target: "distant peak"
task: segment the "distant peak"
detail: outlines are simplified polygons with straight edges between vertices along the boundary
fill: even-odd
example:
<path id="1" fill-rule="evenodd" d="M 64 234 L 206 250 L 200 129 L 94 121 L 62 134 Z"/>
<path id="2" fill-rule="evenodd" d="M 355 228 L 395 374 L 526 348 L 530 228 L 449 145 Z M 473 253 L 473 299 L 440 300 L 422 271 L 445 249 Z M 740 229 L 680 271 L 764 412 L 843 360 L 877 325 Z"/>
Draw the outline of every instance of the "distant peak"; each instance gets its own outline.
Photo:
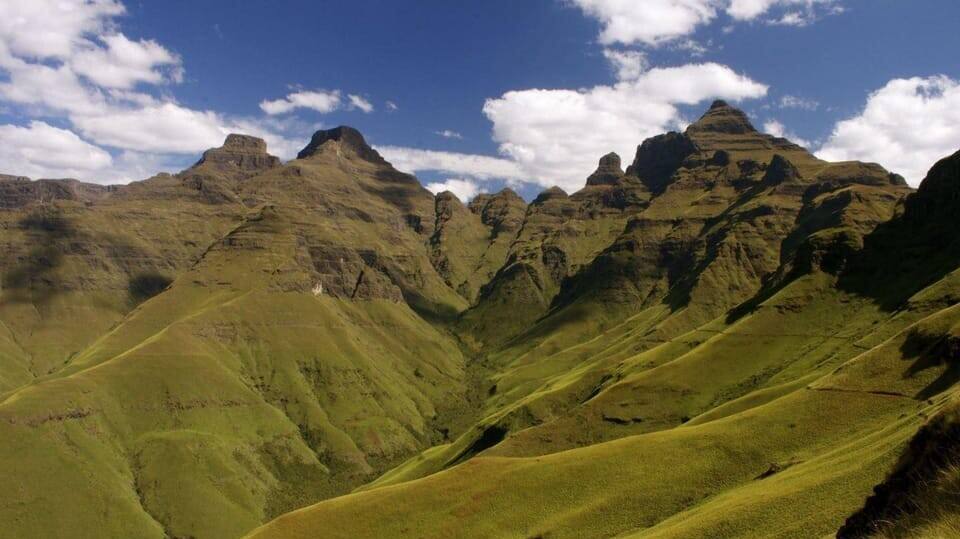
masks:
<path id="1" fill-rule="evenodd" d="M 713 102 L 709 110 L 712 110 L 726 108 L 732 108 L 726 101 L 718 99 Z"/>
<path id="2" fill-rule="evenodd" d="M 456 206 L 463 206 L 463 204 L 459 197 L 451 191 L 447 190 L 448 191 L 443 191 L 435 195 L 435 197 L 437 204 L 442 205 L 452 204 Z"/>
<path id="3" fill-rule="evenodd" d="M 237 168 L 246 173 L 264 170 L 280 164 L 280 159 L 267 153 L 267 144 L 263 139 L 253 136 L 238 134 L 229 134 L 221 147 L 208 150 L 203 154 L 201 158 L 193 167 L 198 167 L 205 164 L 224 170 L 231 170 Z"/>
<path id="4" fill-rule="evenodd" d="M 248 135 L 238 134 L 229 134 L 223 144 L 222 149 L 228 149 L 237 151 L 244 150 L 254 153 L 258 153 L 267 154 L 267 143 L 261 138 Z"/>
<path id="5" fill-rule="evenodd" d="M 557 186 L 553 186 L 540 193 L 533 202 L 533 204 L 541 204 L 549 200 L 560 198 L 567 198 L 568 194 L 564 190 Z"/>
<path id="6" fill-rule="evenodd" d="M 688 127 L 687 133 L 703 133 L 742 134 L 755 133 L 756 131 L 745 113 L 722 100 L 716 100 L 705 114 L 695 123 Z"/>
<path id="7" fill-rule="evenodd" d="M 506 187 L 491 196 L 494 198 L 499 199 L 503 199 L 513 201 L 517 201 L 524 202 L 521 196 L 517 194 L 514 190 L 508 187 Z"/>
<path id="8" fill-rule="evenodd" d="M 354 128 L 347 126 L 340 126 L 333 129 L 317 131 L 312 137 L 310 143 L 298 154 L 297 159 L 304 159 L 316 155 L 327 142 L 334 141 L 340 144 L 340 148 L 349 149 L 365 160 L 376 163 L 384 162 L 381 156 L 367 144 L 362 134 Z"/>
<path id="9" fill-rule="evenodd" d="M 622 182 L 624 175 L 622 168 L 620 155 L 614 153 L 609 153 L 601 158 L 597 170 L 587 180 L 587 185 L 616 185 Z"/>

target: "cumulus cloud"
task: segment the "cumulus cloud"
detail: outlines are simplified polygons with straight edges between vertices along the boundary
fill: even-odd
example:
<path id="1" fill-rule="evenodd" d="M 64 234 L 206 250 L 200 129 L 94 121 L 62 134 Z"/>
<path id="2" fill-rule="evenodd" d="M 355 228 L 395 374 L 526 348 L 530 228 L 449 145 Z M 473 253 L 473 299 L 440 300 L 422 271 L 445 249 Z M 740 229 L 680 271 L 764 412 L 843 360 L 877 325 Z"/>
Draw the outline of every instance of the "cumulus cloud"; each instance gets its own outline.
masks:
<path id="1" fill-rule="evenodd" d="M 226 128 L 217 114 L 209 111 L 197 111 L 171 103 L 163 103 L 157 105 L 139 108 L 118 108 L 105 111 L 101 114 L 73 117 L 73 123 L 85 136 L 102 144 L 119 148 L 150 152 L 192 153 L 217 145 L 223 140 Z"/>
<path id="2" fill-rule="evenodd" d="M 462 202 L 467 202 L 473 198 L 481 192 L 481 186 L 475 181 L 468 179 L 463 179 L 451 178 L 441 182 L 428 183 L 425 187 L 434 194 L 438 194 L 445 191 L 449 191 L 459 198 Z"/>
<path id="3" fill-rule="evenodd" d="M 107 168 L 114 163 L 110 154 L 98 147 L 88 143 L 71 131 L 55 127 L 41 121 L 33 121 L 28 126 L 0 125 L 0 160 L 6 173 L 36 177 L 78 177 Z"/>
<path id="4" fill-rule="evenodd" d="M 654 46 L 693 33 L 696 28 L 713 20 L 717 15 L 718 0 L 648 0 L 641 2 L 630 0 L 571 0 L 573 4 L 580 8 L 587 15 L 595 18 L 601 22 L 602 28 L 598 41 L 607 45 L 617 43 L 626 44 L 641 43 Z"/>
<path id="5" fill-rule="evenodd" d="M 139 82 L 158 84 L 168 81 L 177 83 L 182 81 L 183 72 L 180 58 L 153 40 L 132 41 L 120 33 L 102 37 L 105 47 L 86 47 L 74 55 L 70 60 L 71 66 L 76 73 L 89 79 L 100 87 L 130 89 Z"/>
<path id="6" fill-rule="evenodd" d="M 445 130 L 436 131 L 433 133 L 444 138 L 453 139 L 457 139 L 459 140 L 464 138 L 460 133 L 452 130 L 447 129 Z"/>
<path id="7" fill-rule="evenodd" d="M 183 78 L 181 58 L 154 40 L 131 40 L 120 31 L 115 18 L 125 12 L 123 4 L 115 0 L 8 0 L 0 3 L 0 101 L 16 105 L 19 113 L 35 117 L 55 118 L 71 129 L 63 129 L 44 122 L 32 123 L 29 127 L 3 126 L 6 137 L 23 136 L 22 144 L 9 147 L 4 162 L 11 174 L 71 176 L 92 182 L 130 181 L 145 170 L 133 164 L 134 158 L 151 165 L 183 161 L 173 155 L 195 154 L 221 144 L 226 134 L 239 131 L 265 138 L 275 154 L 291 158 L 300 144 L 285 137 L 280 130 L 270 128 L 270 122 L 225 115 L 214 111 L 189 109 L 170 98 L 157 98 L 146 89 L 153 85 L 176 83 Z M 49 146 L 65 150 L 48 154 L 77 159 L 76 165 L 38 160 L 36 148 L 43 148 L 40 138 L 49 137 Z"/>
<path id="8" fill-rule="evenodd" d="M 101 33 L 109 24 L 109 19 L 124 14 L 125 8 L 120 2 L 113 0 L 4 0 L 0 5 L 0 39 L 13 55 L 45 59 L 49 58 L 68 59 L 78 48 L 89 45 L 88 35 Z"/>
<path id="9" fill-rule="evenodd" d="M 642 139 L 672 129 L 680 129 L 685 122 L 679 110 L 679 105 L 692 105 L 716 98 L 738 101 L 766 96 L 767 86 L 737 73 L 725 66 L 709 63 L 643 70 L 640 58 L 610 54 L 612 65 L 630 64 L 641 72 L 631 72 L 615 85 L 576 90 L 566 89 L 534 89 L 509 92 L 498 98 L 486 100 L 483 112 L 493 124 L 493 135 L 502 157 L 495 157 L 390 146 L 378 147 L 378 151 L 397 168 L 408 172 L 437 171 L 470 180 L 499 178 L 511 184 L 534 183 L 544 187 L 557 185 L 569 191 L 580 189 L 599 157 L 613 150 L 629 161 Z"/>
<path id="10" fill-rule="evenodd" d="M 738 101 L 766 96 L 767 86 L 737 73 L 728 67 L 713 62 L 647 70 L 634 80 L 582 90 L 558 89 L 534 89 L 508 92 L 499 98 L 487 100 L 482 111 L 494 124 L 493 135 L 502 155 L 514 162 L 524 176 L 544 186 L 557 185 L 568 190 L 578 189 L 595 166 L 597 158 L 613 150 L 626 159 L 633 157 L 637 144 L 645 138 L 680 126 L 684 123 L 677 105 L 692 105 L 716 98 Z"/>
<path id="11" fill-rule="evenodd" d="M 342 97 L 340 91 L 324 91 L 299 91 L 291 93 L 283 98 L 275 100 L 265 100 L 260 103 L 260 107 L 266 114 L 273 115 L 285 114 L 298 109 L 308 109 L 323 113 L 330 113 L 342 107 Z"/>
<path id="12" fill-rule="evenodd" d="M 778 16 L 766 19 L 767 23 L 801 25 L 811 23 L 822 13 L 837 13 L 843 11 L 838 0 L 643 0 L 568 0 L 587 15 L 596 19 L 601 23 L 600 43 L 607 45 L 618 43 L 626 45 L 635 44 L 658 46 L 691 35 L 700 27 L 712 23 L 722 11 L 737 21 L 753 21 L 775 11 L 781 12 Z M 701 54 L 705 51 L 701 45 L 691 41 L 696 46 L 690 48 L 690 52 Z"/>
<path id="13" fill-rule="evenodd" d="M 852 160 L 878 162 L 893 172 L 901 174 L 914 186 L 918 185 L 930 167 L 938 160 L 957 151 L 960 146 L 960 82 L 943 75 L 924 78 L 895 79 L 869 95 L 861 114 L 837 123 L 827 141 L 817 153 L 820 158 L 833 161 Z"/>
<path id="14" fill-rule="evenodd" d="M 623 81 L 636 80 L 649 66 L 646 54 L 641 51 L 629 50 L 624 51 L 612 49 L 605 49 L 603 53 L 613 69 L 617 80 Z"/>
<path id="15" fill-rule="evenodd" d="M 773 119 L 764 123 L 763 130 L 767 133 L 776 137 L 787 139 L 803 147 L 810 147 L 810 142 L 800 137 L 788 130 L 780 121 Z"/>
<path id="16" fill-rule="evenodd" d="M 496 178 L 514 182 L 526 181 L 528 177 L 516 162 L 506 159 L 479 155 L 418 149 L 393 146 L 377 146 L 377 151 L 398 169 L 405 172 L 414 173 L 425 171 L 435 171 L 475 178 L 486 179 Z"/>

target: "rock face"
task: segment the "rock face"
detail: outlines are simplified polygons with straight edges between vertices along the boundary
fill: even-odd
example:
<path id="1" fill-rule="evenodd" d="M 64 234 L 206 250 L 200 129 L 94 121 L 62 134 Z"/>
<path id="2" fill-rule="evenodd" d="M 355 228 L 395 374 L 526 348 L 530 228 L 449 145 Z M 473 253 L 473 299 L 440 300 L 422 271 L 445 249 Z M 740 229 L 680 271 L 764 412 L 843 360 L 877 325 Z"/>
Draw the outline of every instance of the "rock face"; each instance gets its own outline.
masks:
<path id="1" fill-rule="evenodd" d="M 245 135 L 229 134 L 221 147 L 206 151 L 194 168 L 199 168 L 205 165 L 213 167 L 221 173 L 247 175 L 261 172 L 280 165 L 280 159 L 267 153 L 267 143 L 262 139 Z"/>
<path id="2" fill-rule="evenodd" d="M 600 160 L 598 168 L 592 175 L 587 178 L 586 186 L 609 185 L 619 185 L 623 180 L 625 175 L 622 168 L 620 156 L 615 153 L 609 153 Z"/>
<path id="3" fill-rule="evenodd" d="M 801 181 L 801 175 L 797 168 L 788 160 L 779 154 L 775 154 L 767 168 L 762 180 L 762 184 L 773 186 L 782 184 L 786 182 L 797 182 Z"/>
<path id="4" fill-rule="evenodd" d="M 955 218 L 960 207 L 960 152 L 958 152 L 941 160 L 933 166 L 917 192 L 909 198 L 906 204 L 906 219 L 916 223 L 925 222 L 930 223 L 945 222 L 951 218 Z"/>
<path id="5" fill-rule="evenodd" d="M 0 208 L 11 209 L 24 207 L 34 203 L 48 203 L 58 200 L 69 200 L 91 202 L 104 198 L 117 188 L 113 187 L 96 185 L 68 179 L 60 180 L 45 180 L 32 181 L 28 178 L 4 175 L 0 175 Z"/>
<path id="6" fill-rule="evenodd" d="M 626 174 L 639 177 L 642 182 L 654 193 L 662 193 L 674 173 L 688 157 L 696 152 L 696 147 L 688 137 L 679 133 L 672 132 L 645 140 L 638 148 L 637 153 L 632 165 L 627 169 Z"/>
<path id="7" fill-rule="evenodd" d="M 716 100 L 699 121 L 693 124 L 688 128 L 687 133 L 694 136 L 699 134 L 718 133 L 733 135 L 755 134 L 755 129 L 744 112 L 731 106 L 726 101 Z"/>
<path id="8" fill-rule="evenodd" d="M 385 162 L 380 155 L 367 144 L 362 134 L 355 129 L 347 126 L 341 126 L 330 130 L 321 130 L 316 132 L 307 146 L 299 152 L 297 159 L 308 159 L 321 151 L 325 144 L 332 141 L 337 147 L 351 151 L 362 158 L 373 163 L 381 164 Z"/>

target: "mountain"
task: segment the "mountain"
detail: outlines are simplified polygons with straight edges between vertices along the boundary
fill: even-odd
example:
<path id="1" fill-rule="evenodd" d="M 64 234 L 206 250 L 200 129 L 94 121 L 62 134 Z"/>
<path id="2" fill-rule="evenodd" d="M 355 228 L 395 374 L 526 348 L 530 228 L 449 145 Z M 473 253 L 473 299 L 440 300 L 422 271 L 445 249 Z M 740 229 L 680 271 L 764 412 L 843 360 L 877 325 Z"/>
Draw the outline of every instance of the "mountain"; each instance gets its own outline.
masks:
<path id="1" fill-rule="evenodd" d="M 528 204 L 510 189 L 462 202 L 450 193 L 432 194 L 384 160 L 352 127 L 318 131 L 294 161 L 282 164 L 259 139 L 234 134 L 187 170 L 123 186 L 103 187 L 71 181 L 0 177 L 0 223 L 6 256 L 0 259 L 0 460 L 11 488 L 0 493 L 1 536 L 142 537 L 390 537 L 394 536 L 673 537 L 813 536 L 873 533 L 901 514 L 901 536 L 950 525 L 948 502 L 935 514 L 903 513 L 903 500 L 934 499 L 930 477 L 951 479 L 952 453 L 927 448 L 953 445 L 960 254 L 952 218 L 960 208 L 960 153 L 937 164 L 918 191 L 876 164 L 824 162 L 794 143 L 757 132 L 743 112 L 720 100 L 685 130 L 643 140 L 626 170 L 617 154 L 604 155 L 579 192 L 548 189 Z"/>

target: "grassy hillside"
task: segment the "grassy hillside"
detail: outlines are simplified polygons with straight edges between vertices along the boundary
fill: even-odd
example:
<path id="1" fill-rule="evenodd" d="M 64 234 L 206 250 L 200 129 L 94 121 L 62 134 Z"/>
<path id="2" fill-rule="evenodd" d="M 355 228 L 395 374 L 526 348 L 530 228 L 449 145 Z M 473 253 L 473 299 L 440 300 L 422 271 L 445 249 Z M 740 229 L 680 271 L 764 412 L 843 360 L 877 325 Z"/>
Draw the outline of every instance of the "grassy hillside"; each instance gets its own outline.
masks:
<path id="1" fill-rule="evenodd" d="M 900 180 L 871 165 L 821 163 L 775 141 L 755 135 L 721 104 L 687 132 L 695 150 L 665 183 L 651 185 L 661 191 L 605 252 L 565 283 L 549 311 L 521 336 L 496 349 L 487 361 L 493 365 L 483 419 L 455 441 L 428 450 L 352 494 L 291 513 L 255 531 L 250 537 L 371 536 L 677 537 L 820 536 L 834 533 L 889 471 L 918 428 L 952 401 L 955 370 L 942 345 L 959 321 L 956 245 L 941 225 L 960 178 L 946 163 L 935 167 L 921 192 L 908 198 Z M 710 158 L 705 148 L 733 147 L 740 157 Z M 717 134 L 708 127 L 717 120 L 728 130 L 731 115 L 736 128 Z M 907 245 L 927 264 L 897 254 Z M 658 224 L 679 212 L 683 220 Z M 665 259 L 679 264 L 673 273 Z"/>
<path id="2" fill-rule="evenodd" d="M 333 138 L 293 164 L 268 169 L 241 181 L 236 197 L 245 200 L 243 220 L 205 247 L 195 263 L 95 339 L 96 324 L 83 333 L 91 342 L 56 370 L 8 393 L 0 403 L 2 439 L 11 440 L 0 449 L 8 480 L 18 486 L 0 509 L 12 535 L 236 537 L 278 513 L 345 491 L 412 453 L 442 440 L 450 422 L 465 405 L 465 362 L 453 339 L 426 322 L 414 309 L 435 317 L 461 309 L 466 302 L 442 283 L 430 263 L 423 239 L 430 235 L 433 198 L 413 180 L 361 155 L 362 148 Z M 65 301 L 66 278 L 51 283 L 51 301 Z M 29 513 L 15 500 L 28 500 Z M 330 197 L 347 189 L 351 196 Z M 41 322 L 52 332 L 50 319 Z"/>
<path id="3" fill-rule="evenodd" d="M 822 162 L 791 142 L 758 133 L 743 113 L 720 101 L 685 131 L 645 140 L 625 171 L 617 155 L 605 155 L 581 192 L 546 191 L 528 205 L 509 189 L 464 204 L 448 193 L 432 196 L 413 177 L 397 171 L 349 127 L 318 131 L 296 160 L 281 164 L 259 139 L 233 135 L 187 171 L 106 189 L 73 182 L 0 178 L 0 224 L 7 256 L 0 260 L 0 462 L 9 488 L 0 495 L 0 537 L 610 537 L 818 537 L 847 525 L 898 536 L 953 523 L 949 499 L 934 513 L 919 512 L 883 529 L 874 525 L 909 499 L 931 499 L 930 476 L 942 491 L 952 485 L 953 461 L 912 439 L 949 439 L 958 379 L 954 346 L 960 323 L 960 245 L 952 234 L 960 184 L 960 153 L 937 164 L 917 193 L 876 164 Z M 904 494 L 863 504 L 874 485 Z"/>

